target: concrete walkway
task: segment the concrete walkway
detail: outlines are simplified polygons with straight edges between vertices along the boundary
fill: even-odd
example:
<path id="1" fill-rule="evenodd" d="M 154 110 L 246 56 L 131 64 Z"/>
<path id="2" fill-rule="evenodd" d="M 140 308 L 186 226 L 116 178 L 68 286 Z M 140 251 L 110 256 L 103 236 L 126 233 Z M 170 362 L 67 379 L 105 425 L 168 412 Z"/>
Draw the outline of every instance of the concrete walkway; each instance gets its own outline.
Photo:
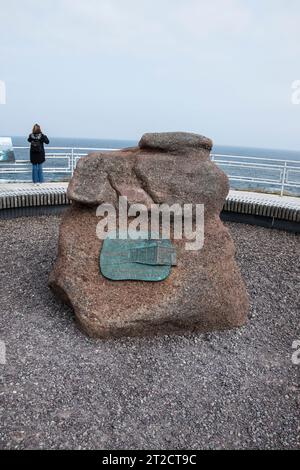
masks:
<path id="1" fill-rule="evenodd" d="M 256 192 L 230 190 L 229 194 L 227 199 L 234 199 L 242 201 L 275 204 L 281 207 L 287 207 L 300 208 L 300 197 L 282 196 L 271 194 Z M 35 185 L 32 183 L 0 183 L 0 196 L 18 194 L 30 194 L 34 193 L 38 194 L 43 192 L 61 191 L 66 191 L 68 186 L 68 182 L 50 182 L 39 185 Z"/>

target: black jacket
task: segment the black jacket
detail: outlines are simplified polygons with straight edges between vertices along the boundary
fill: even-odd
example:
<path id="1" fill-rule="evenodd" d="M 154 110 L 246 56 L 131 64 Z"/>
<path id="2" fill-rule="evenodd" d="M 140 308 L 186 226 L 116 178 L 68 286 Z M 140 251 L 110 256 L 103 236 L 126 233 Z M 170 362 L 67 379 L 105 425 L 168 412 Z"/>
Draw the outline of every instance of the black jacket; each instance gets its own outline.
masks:
<path id="1" fill-rule="evenodd" d="M 31 144 L 30 153 L 30 160 L 32 164 L 40 164 L 44 162 L 45 160 L 45 153 L 44 144 L 49 144 L 49 140 L 47 136 L 43 134 L 30 134 L 28 140 Z"/>

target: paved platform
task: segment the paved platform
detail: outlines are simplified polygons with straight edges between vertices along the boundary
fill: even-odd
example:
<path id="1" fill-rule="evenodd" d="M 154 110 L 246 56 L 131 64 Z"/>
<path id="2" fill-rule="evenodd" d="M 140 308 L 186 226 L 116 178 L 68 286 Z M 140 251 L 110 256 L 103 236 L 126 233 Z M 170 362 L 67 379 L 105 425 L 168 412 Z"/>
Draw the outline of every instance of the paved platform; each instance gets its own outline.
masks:
<path id="1" fill-rule="evenodd" d="M 257 192 L 239 191 L 231 190 L 228 196 L 224 207 L 224 211 L 273 218 L 293 222 L 300 223 L 300 197 L 282 196 Z M 39 185 L 35 185 L 31 183 L 0 183 L 0 210 L 9 209 L 48 206 L 54 206 L 70 204 L 66 196 L 66 192 L 68 183 L 60 182 L 56 183 L 46 183 Z"/>
<path id="2" fill-rule="evenodd" d="M 0 365 L 1 391 L 0 448 L 12 450 L 33 449 L 110 449 L 138 449 L 161 450 L 176 449 L 176 453 L 199 449 L 299 449 L 299 384 L 299 367 L 292 362 L 293 342 L 300 338 L 299 312 L 300 296 L 299 282 L 300 272 L 299 260 L 300 238 L 289 233 L 253 226 L 231 223 L 227 225 L 236 246 L 236 257 L 251 300 L 249 320 L 243 328 L 204 334 L 196 333 L 101 341 L 88 338 L 76 327 L 71 309 L 53 297 L 47 285 L 48 276 L 56 257 L 61 217 L 51 216 L 5 220 L 0 223 L 1 263 L 1 338 L 6 344 L 6 365 Z M 196 287 L 201 295 L 201 285 Z"/>

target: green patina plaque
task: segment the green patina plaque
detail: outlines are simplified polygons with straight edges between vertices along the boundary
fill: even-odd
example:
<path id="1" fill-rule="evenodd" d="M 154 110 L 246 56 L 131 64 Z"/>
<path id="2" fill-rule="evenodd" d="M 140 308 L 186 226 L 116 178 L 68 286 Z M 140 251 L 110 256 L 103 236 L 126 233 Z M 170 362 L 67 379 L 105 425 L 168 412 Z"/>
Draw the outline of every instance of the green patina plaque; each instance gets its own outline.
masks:
<path id="1" fill-rule="evenodd" d="M 146 234 L 144 238 L 133 240 L 128 238 L 124 240 L 108 238 L 104 241 L 100 255 L 100 268 L 102 275 L 111 280 L 130 280 L 153 281 L 161 281 L 165 279 L 169 276 L 172 265 L 176 265 L 176 252 L 170 240 L 160 240 L 148 239 Z"/>

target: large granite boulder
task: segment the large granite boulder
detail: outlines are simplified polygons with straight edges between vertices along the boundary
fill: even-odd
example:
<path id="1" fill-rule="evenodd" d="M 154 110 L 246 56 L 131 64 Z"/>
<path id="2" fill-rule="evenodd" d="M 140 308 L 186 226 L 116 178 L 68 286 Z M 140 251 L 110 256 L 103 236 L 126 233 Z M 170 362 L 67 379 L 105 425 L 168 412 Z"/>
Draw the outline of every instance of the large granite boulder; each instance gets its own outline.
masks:
<path id="1" fill-rule="evenodd" d="M 94 153 L 80 160 L 68 189 L 68 196 L 72 203 L 63 218 L 60 231 L 57 261 L 50 276 L 49 284 L 55 293 L 73 308 L 79 325 L 91 336 L 104 338 L 125 335 L 143 335 L 190 330 L 208 331 L 241 326 L 245 323 L 248 309 L 248 300 L 244 283 L 234 258 L 235 250 L 231 236 L 220 220 L 219 215 L 229 190 L 228 177 L 210 160 L 211 140 L 199 135 L 178 132 L 170 133 L 144 134 L 138 147 L 107 153 Z M 96 228 L 100 218 L 96 216 L 97 205 L 108 202 L 117 208 L 119 196 L 127 196 L 129 204 L 142 203 L 148 208 L 153 204 L 204 204 L 205 216 L 204 247 L 200 250 L 186 251 L 186 240 L 172 240 L 177 252 L 177 266 L 172 268 L 170 276 L 162 282 L 132 281 L 112 281 L 103 276 L 99 268 L 99 255 L 104 241 L 97 239 Z"/>

